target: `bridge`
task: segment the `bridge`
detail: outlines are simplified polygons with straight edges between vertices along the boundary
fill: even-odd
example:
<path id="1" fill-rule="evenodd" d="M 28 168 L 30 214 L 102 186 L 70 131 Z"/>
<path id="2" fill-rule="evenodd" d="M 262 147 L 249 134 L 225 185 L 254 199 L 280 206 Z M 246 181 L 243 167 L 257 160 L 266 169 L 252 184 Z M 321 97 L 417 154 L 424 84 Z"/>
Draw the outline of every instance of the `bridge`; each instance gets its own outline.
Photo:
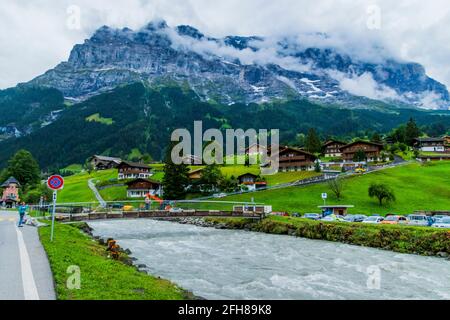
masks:
<path id="1" fill-rule="evenodd" d="M 227 211 L 205 210 L 185 210 L 177 212 L 172 212 L 165 210 L 151 210 L 149 211 L 120 211 L 80 213 L 56 214 L 56 219 L 61 222 L 69 222 L 101 220 L 120 219 L 140 219 L 138 218 L 172 220 L 183 218 L 243 218 L 259 220 L 263 219 L 265 215 L 264 211 Z"/>

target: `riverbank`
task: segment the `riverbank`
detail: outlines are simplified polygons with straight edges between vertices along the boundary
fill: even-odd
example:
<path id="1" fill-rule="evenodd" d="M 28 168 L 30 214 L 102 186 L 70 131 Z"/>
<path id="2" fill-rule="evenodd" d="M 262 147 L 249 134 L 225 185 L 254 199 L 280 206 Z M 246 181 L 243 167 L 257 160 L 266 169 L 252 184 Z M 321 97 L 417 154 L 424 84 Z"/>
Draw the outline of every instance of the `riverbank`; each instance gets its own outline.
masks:
<path id="1" fill-rule="evenodd" d="M 40 239 L 48 256 L 55 284 L 57 299 L 62 300 L 180 300 L 193 298 L 189 293 L 169 281 L 155 277 L 139 271 L 136 267 L 129 263 L 130 259 L 126 253 L 122 251 L 120 260 L 114 260 L 109 257 L 105 246 L 95 241 L 88 235 L 80 231 L 88 226 L 84 223 L 70 224 L 57 223 L 55 227 L 55 236 L 54 241 L 50 243 L 50 227 L 43 227 L 39 228 Z M 74 270 L 80 270 L 80 289 L 68 289 L 68 282 L 77 284 L 74 276 Z"/>
<path id="2" fill-rule="evenodd" d="M 450 258 L 450 231 L 446 230 L 418 227 L 413 227 L 389 225 L 374 225 L 347 223 L 329 223 L 289 217 L 285 217 L 271 216 L 259 222 L 255 222 L 251 220 L 242 218 L 212 218 L 196 219 L 188 218 L 180 219 L 178 222 L 186 224 L 192 224 L 204 227 L 212 227 L 220 229 L 229 229 L 250 231 L 281 235 L 287 235 L 316 240 L 322 240 L 345 243 L 359 246 L 370 247 L 402 253 L 414 254 L 426 256 L 435 256 L 445 258 Z"/>

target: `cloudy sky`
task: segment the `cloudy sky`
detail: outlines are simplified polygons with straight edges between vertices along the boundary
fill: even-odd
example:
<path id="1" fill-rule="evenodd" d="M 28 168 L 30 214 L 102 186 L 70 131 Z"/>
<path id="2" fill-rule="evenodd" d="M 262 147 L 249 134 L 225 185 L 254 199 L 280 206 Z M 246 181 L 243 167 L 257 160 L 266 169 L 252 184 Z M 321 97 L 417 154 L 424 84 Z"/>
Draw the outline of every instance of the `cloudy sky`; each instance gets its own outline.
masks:
<path id="1" fill-rule="evenodd" d="M 218 37 L 231 34 L 240 35 L 292 36 L 320 32 L 329 34 L 336 46 L 356 52 L 361 56 L 374 58 L 381 53 L 373 47 L 383 48 L 383 54 L 401 59 L 415 61 L 423 64 L 431 76 L 450 87 L 450 66 L 448 62 L 450 55 L 450 7 L 447 0 L 370 0 L 276 0 L 92 0 L 0 0 L 0 88 L 6 88 L 31 79 L 67 59 L 74 44 L 80 43 L 102 25 L 138 29 L 153 19 L 165 19 L 169 25 L 190 24 L 207 34 Z"/>

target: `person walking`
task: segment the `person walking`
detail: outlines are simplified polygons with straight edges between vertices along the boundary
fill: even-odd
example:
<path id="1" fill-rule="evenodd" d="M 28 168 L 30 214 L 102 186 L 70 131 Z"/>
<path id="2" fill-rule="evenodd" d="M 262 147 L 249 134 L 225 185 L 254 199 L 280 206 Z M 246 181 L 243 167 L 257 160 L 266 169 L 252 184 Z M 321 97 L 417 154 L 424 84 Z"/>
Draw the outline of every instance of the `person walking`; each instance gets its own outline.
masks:
<path id="1" fill-rule="evenodd" d="M 27 209 L 28 211 L 28 206 L 23 202 L 19 205 L 18 209 L 19 215 L 19 222 L 18 227 L 23 227 L 24 220 L 24 216 L 25 216 Z"/>

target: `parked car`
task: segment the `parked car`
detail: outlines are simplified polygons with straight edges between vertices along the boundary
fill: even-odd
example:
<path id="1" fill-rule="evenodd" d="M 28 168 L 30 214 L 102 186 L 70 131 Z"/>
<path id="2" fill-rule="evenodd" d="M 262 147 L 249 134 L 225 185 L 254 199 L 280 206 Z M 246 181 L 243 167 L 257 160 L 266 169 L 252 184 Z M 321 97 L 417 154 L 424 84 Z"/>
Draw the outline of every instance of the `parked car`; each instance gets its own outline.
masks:
<path id="1" fill-rule="evenodd" d="M 439 222 L 434 223 L 432 226 L 432 227 L 439 228 L 450 228 L 450 217 L 448 216 L 445 217 L 440 219 Z"/>
<path id="2" fill-rule="evenodd" d="M 362 221 L 362 223 L 369 224 L 380 224 L 385 219 L 381 216 L 370 216 L 368 217 Z"/>
<path id="3" fill-rule="evenodd" d="M 288 213 L 284 212 L 273 212 L 272 215 L 279 216 L 288 217 L 289 215 Z"/>
<path id="4" fill-rule="evenodd" d="M 306 213 L 303 215 L 303 219 L 304 218 L 312 220 L 320 220 L 322 216 L 321 214 L 315 213 Z"/>
<path id="5" fill-rule="evenodd" d="M 362 174 L 368 171 L 364 168 L 356 168 L 355 171 L 355 173 Z"/>
<path id="6" fill-rule="evenodd" d="M 345 216 L 344 220 L 347 222 L 357 223 L 362 222 L 368 217 L 364 215 L 360 215 L 356 214 L 358 215 L 349 215 Z"/>
<path id="7" fill-rule="evenodd" d="M 329 215 L 319 220 L 322 220 L 320 221 L 333 222 L 345 222 L 344 217 L 344 216 L 337 215 L 331 214 L 333 215 Z"/>
<path id="8" fill-rule="evenodd" d="M 213 197 L 216 198 L 223 198 L 227 196 L 227 194 L 225 193 L 217 193 L 219 194 L 214 194 Z"/>
<path id="9" fill-rule="evenodd" d="M 450 217 L 446 215 L 436 215 L 432 217 L 434 223 L 439 223 L 444 219 Z"/>
<path id="10" fill-rule="evenodd" d="M 432 218 L 425 215 L 408 215 L 407 220 L 408 218 L 408 225 L 417 226 L 431 226 L 433 223 Z"/>
<path id="11" fill-rule="evenodd" d="M 115 209 L 123 209 L 124 205 L 121 203 L 114 203 L 110 205 L 110 208 Z"/>
<path id="12" fill-rule="evenodd" d="M 296 218 L 301 217 L 301 214 L 297 213 L 296 213 L 294 213 L 290 216 L 294 217 L 298 217 Z"/>
<path id="13" fill-rule="evenodd" d="M 383 224 L 389 224 L 393 225 L 400 224 L 404 224 L 408 223 L 408 219 L 404 216 L 396 215 L 391 215 L 387 217 L 380 223 Z"/>

